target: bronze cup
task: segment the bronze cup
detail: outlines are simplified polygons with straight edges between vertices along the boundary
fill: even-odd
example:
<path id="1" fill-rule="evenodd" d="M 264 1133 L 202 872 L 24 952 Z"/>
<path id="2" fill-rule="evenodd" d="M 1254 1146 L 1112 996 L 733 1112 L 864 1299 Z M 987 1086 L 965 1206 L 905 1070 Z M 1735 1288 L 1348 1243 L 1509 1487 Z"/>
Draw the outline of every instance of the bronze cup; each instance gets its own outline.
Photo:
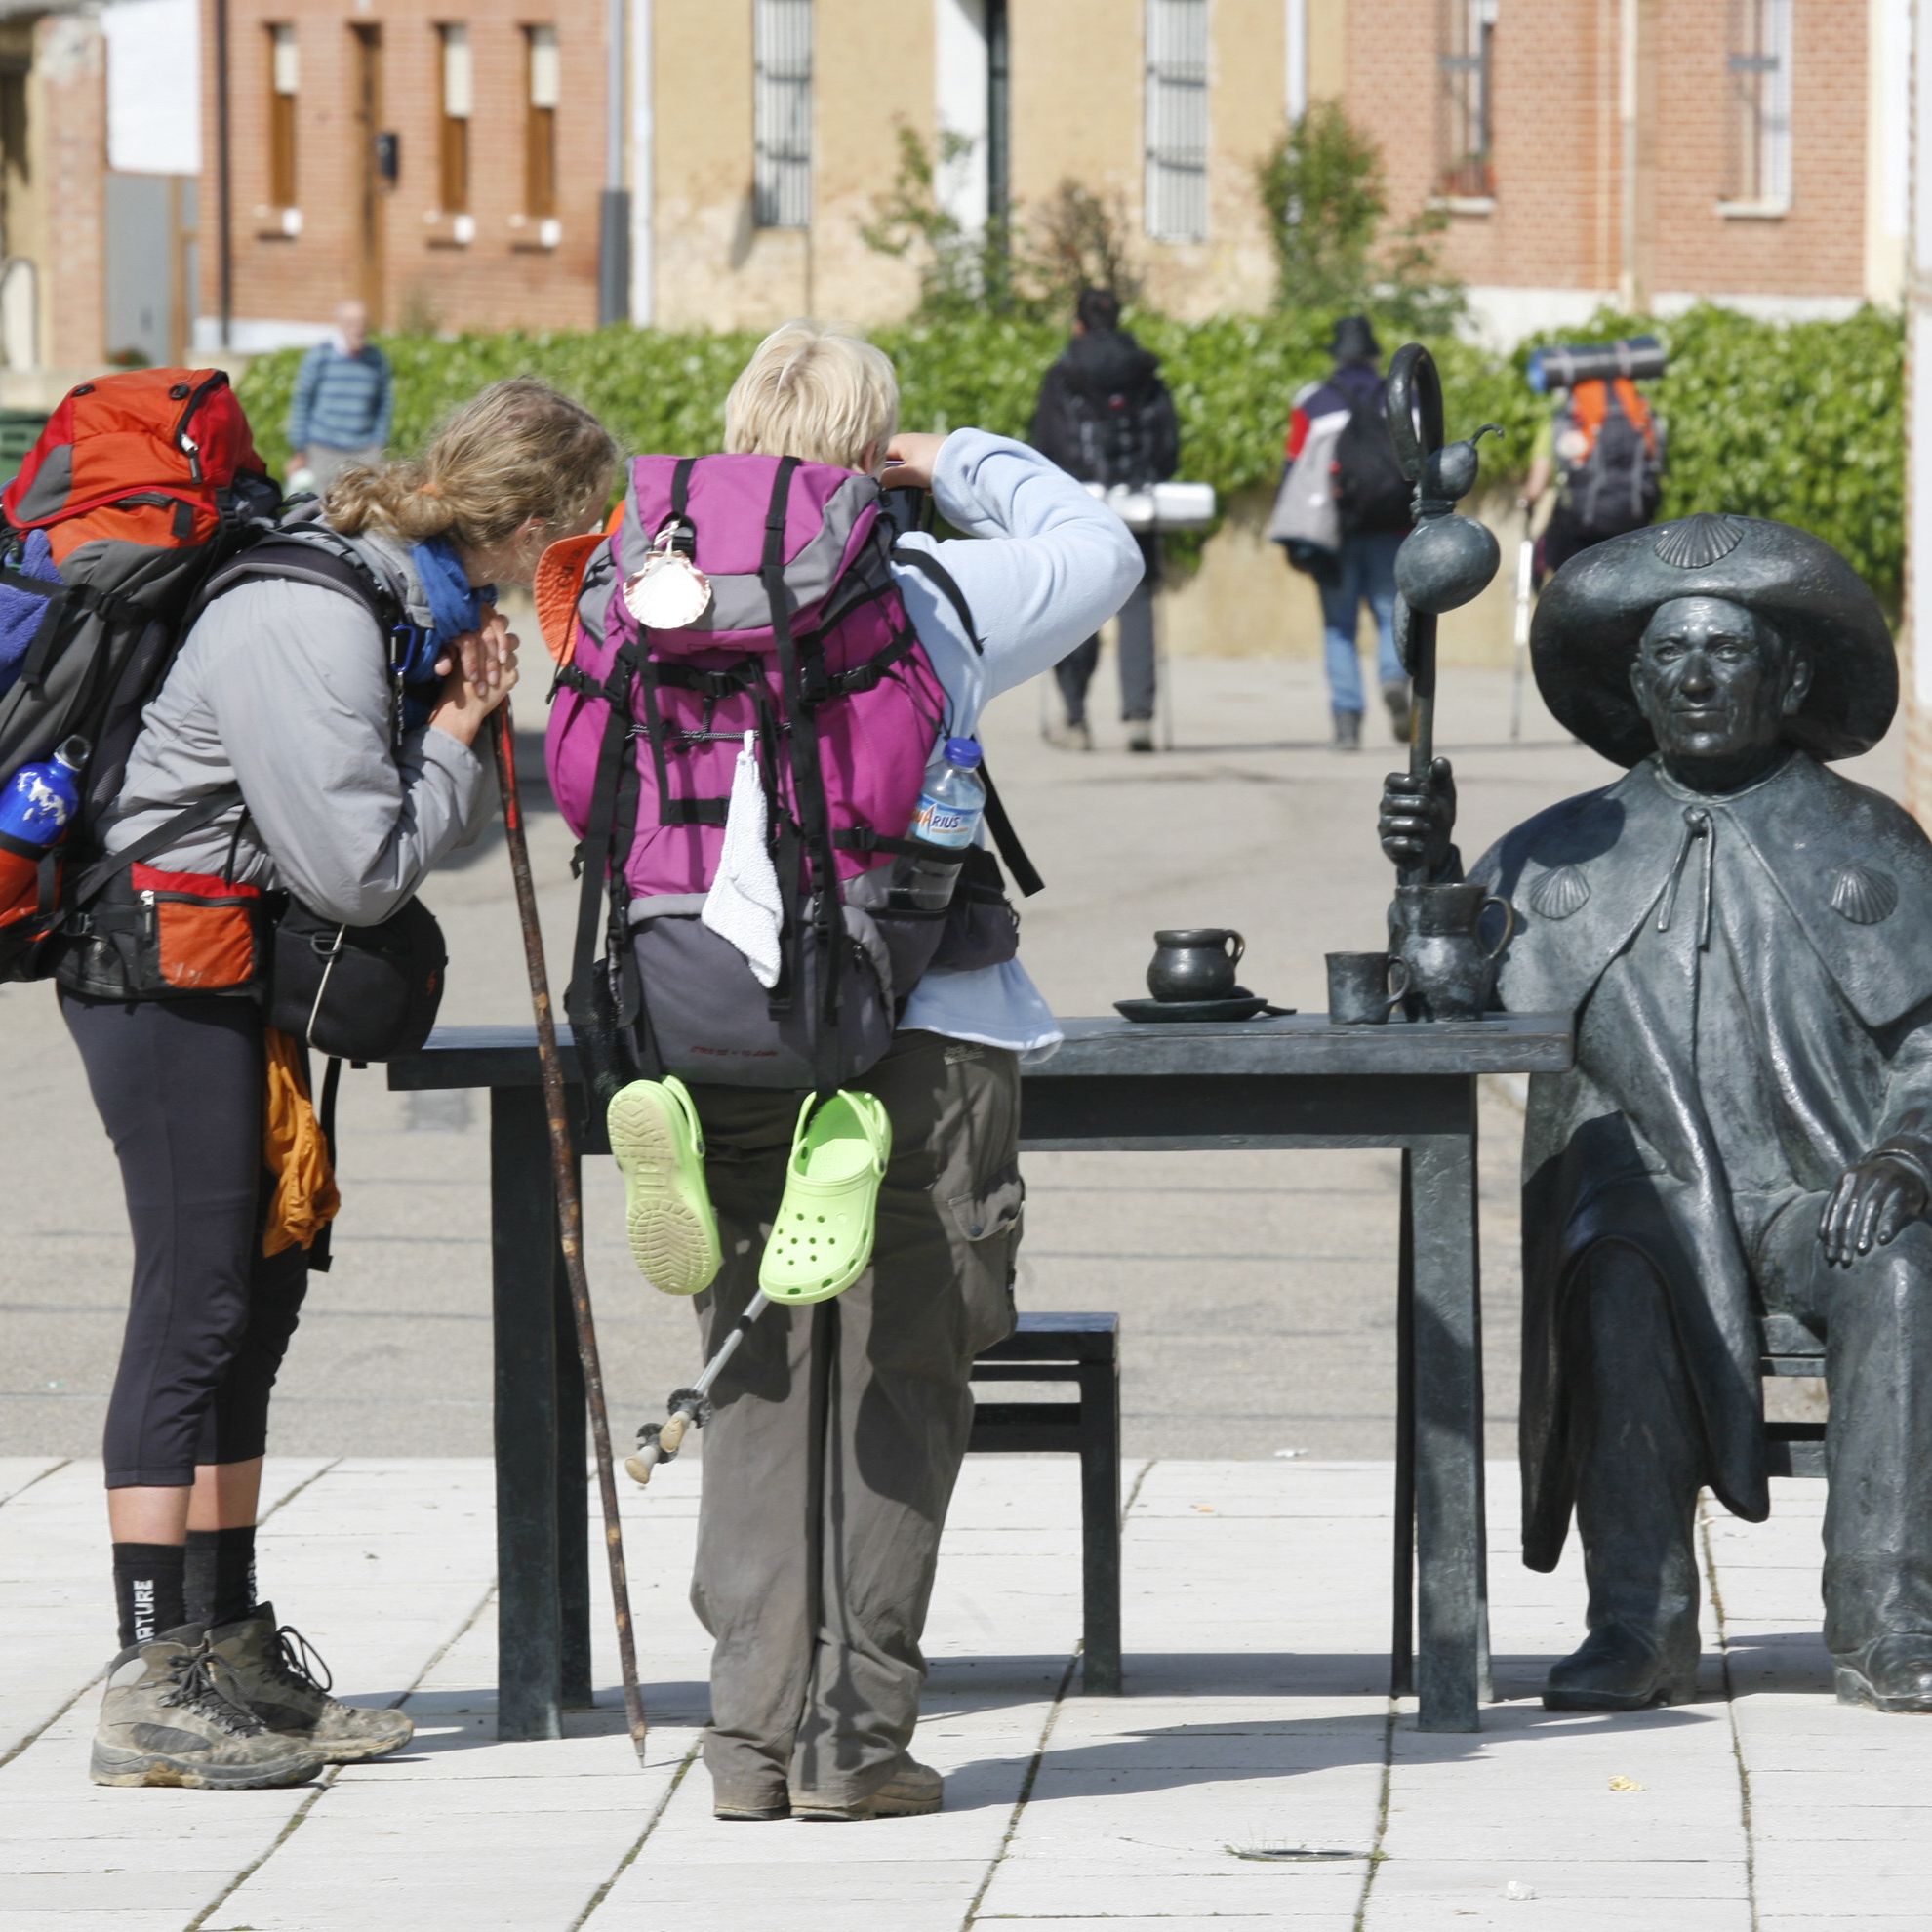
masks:
<path id="1" fill-rule="evenodd" d="M 1410 981 L 1406 963 L 1382 951 L 1327 953 L 1328 1010 L 1331 1023 L 1347 1025 L 1384 1025 L 1405 996 Z"/>

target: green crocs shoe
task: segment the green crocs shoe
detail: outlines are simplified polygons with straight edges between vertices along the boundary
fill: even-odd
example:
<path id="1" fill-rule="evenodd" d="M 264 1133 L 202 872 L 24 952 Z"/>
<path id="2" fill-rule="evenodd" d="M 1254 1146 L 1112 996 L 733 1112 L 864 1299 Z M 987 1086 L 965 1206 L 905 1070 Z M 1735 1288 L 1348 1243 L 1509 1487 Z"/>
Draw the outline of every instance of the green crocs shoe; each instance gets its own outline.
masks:
<path id="1" fill-rule="evenodd" d="M 759 1268 L 759 1287 L 774 1301 L 801 1306 L 832 1298 L 852 1285 L 865 1269 L 873 1248 L 878 1191 L 892 1151 L 891 1124 L 883 1104 L 867 1093 L 840 1091 L 822 1104 L 809 1098 L 801 1109 L 788 1165 L 785 1190 Z"/>
<path id="2" fill-rule="evenodd" d="M 721 1265 L 720 1240 L 704 1170 L 704 1143 L 696 1108 L 684 1084 L 673 1076 L 661 1081 L 636 1080 L 620 1091 L 608 1105 L 607 1127 L 612 1149 L 625 1185 L 627 1229 L 633 1260 L 650 1284 L 667 1294 L 692 1297 L 710 1285 Z"/>

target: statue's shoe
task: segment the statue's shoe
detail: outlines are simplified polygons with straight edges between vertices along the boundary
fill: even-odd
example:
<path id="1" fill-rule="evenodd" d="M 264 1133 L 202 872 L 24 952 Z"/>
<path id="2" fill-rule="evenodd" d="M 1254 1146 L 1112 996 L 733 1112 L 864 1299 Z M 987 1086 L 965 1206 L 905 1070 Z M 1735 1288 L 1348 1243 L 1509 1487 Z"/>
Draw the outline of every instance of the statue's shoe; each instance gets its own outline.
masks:
<path id="1" fill-rule="evenodd" d="M 1883 1712 L 1932 1712 L 1932 1630 L 1896 1630 L 1883 1633 L 1857 1652 L 1834 1655 L 1834 1687 L 1839 1703 L 1868 1706 Z"/>
<path id="2" fill-rule="evenodd" d="M 1552 1668 L 1542 1699 L 1546 1710 L 1609 1711 L 1639 1711 L 1657 1704 L 1686 1704 L 1695 1700 L 1699 1649 L 1694 1626 L 1687 1636 L 1659 1638 L 1626 1624 L 1610 1623 L 1593 1630 L 1579 1649 Z"/>

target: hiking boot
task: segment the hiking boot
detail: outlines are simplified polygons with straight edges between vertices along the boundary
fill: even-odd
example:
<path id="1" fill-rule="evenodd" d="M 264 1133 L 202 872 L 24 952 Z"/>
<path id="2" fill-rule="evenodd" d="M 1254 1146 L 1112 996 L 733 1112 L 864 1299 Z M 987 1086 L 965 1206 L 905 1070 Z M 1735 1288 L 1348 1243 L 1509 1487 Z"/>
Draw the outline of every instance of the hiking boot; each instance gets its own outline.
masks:
<path id="1" fill-rule="evenodd" d="M 247 1707 L 201 1625 L 188 1625 L 122 1651 L 111 1664 L 90 1762 L 91 1781 L 102 1786 L 247 1790 L 291 1786 L 310 1781 L 324 1764 L 322 1754 L 302 1741 L 274 1733 Z"/>
<path id="2" fill-rule="evenodd" d="M 1047 743 L 1057 748 L 1089 752 L 1094 748 L 1091 727 L 1083 720 L 1069 720 L 1061 725 L 1047 727 L 1043 734 Z"/>
<path id="3" fill-rule="evenodd" d="M 1128 723 L 1127 747 L 1131 753 L 1151 753 L 1156 749 L 1151 722 L 1145 719 L 1129 719 Z"/>
<path id="4" fill-rule="evenodd" d="M 857 1822 L 878 1818 L 917 1816 L 939 1813 L 943 1805 L 944 1782 L 941 1774 L 906 1757 L 886 1783 L 861 1800 L 841 1801 L 794 1791 L 790 1800 L 792 1817 L 810 1822 Z"/>
<path id="5" fill-rule="evenodd" d="M 1347 711 L 1338 709 L 1333 712 L 1334 732 L 1334 749 L 1345 751 L 1358 751 L 1361 747 L 1362 715 L 1361 711 Z"/>
<path id="6" fill-rule="evenodd" d="M 407 1743 L 413 1735 L 413 1719 L 395 1710 L 352 1707 L 333 1698 L 327 1666 L 296 1630 L 277 1626 L 272 1604 L 258 1605 L 247 1618 L 215 1628 L 208 1633 L 211 1650 L 232 1675 L 235 1688 L 268 1731 L 310 1750 L 326 1762 L 347 1763 L 383 1755 Z"/>
<path id="7" fill-rule="evenodd" d="M 1389 719 L 1392 734 L 1397 743 L 1407 745 L 1411 741 L 1413 718 L 1410 685 L 1405 678 L 1385 683 L 1382 688 L 1382 695 Z"/>

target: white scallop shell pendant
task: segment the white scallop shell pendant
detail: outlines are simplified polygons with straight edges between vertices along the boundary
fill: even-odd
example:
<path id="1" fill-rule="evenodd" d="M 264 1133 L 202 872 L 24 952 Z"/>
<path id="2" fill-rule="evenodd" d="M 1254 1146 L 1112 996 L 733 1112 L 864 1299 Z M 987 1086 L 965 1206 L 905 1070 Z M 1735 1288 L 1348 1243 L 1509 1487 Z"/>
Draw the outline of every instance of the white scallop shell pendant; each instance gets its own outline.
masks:
<path id="1" fill-rule="evenodd" d="M 646 628 L 664 631 L 684 629 L 694 624 L 710 605 L 712 593 L 707 576 L 675 550 L 657 550 L 648 556 L 640 569 L 623 587 L 625 605 L 638 624 Z"/>

